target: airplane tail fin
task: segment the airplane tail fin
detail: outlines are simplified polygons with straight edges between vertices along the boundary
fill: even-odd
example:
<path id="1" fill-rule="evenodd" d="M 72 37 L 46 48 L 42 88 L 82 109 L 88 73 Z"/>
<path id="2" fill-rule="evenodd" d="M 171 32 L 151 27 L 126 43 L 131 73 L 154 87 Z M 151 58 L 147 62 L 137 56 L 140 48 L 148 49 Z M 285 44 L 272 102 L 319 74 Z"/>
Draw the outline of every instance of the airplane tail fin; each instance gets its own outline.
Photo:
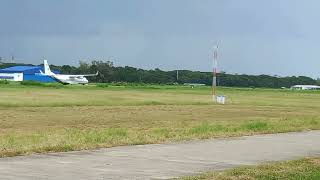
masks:
<path id="1" fill-rule="evenodd" d="M 47 60 L 43 60 L 44 68 L 44 74 L 47 75 L 52 75 L 55 74 L 51 71 L 48 63 Z"/>

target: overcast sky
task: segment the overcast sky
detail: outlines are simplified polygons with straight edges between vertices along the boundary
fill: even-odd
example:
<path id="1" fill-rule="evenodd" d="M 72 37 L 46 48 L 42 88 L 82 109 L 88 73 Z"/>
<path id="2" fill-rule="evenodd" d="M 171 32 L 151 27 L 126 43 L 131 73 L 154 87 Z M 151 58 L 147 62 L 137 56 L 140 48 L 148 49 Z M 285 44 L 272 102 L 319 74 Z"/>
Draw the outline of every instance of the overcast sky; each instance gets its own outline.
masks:
<path id="1" fill-rule="evenodd" d="M 315 0 L 156 0 L 0 0 L 0 56 L 9 59 L 13 54 L 17 62 L 40 64 L 43 57 L 47 58 L 51 64 L 61 65 L 66 64 L 77 65 L 79 60 L 96 59 L 112 60 L 118 66 L 126 65 L 150 69 L 157 67 L 165 70 L 180 69 L 186 69 L 204 71 L 210 71 L 212 64 L 212 48 L 218 41 L 220 45 L 219 62 L 220 69 L 229 73 L 264 74 L 287 76 L 288 75 L 305 75 L 315 77 L 320 77 L 320 1 Z"/>

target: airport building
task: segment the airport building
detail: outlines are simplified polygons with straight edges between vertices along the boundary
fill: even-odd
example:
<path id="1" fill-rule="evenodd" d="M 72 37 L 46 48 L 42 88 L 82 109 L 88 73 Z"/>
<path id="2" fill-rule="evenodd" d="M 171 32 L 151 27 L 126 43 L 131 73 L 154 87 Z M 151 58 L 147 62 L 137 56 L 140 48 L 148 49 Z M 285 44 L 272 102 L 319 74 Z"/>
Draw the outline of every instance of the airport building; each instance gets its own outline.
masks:
<path id="1" fill-rule="evenodd" d="M 44 72 L 44 68 L 41 66 L 15 66 L 7 68 L 3 69 L 0 69 L 0 79 L 4 80 L 17 81 L 28 81 L 26 80 L 41 82 L 55 82 L 55 80 L 49 76 L 41 75 L 40 71 Z M 61 72 L 55 71 L 54 72 L 54 73 L 58 74 Z"/>

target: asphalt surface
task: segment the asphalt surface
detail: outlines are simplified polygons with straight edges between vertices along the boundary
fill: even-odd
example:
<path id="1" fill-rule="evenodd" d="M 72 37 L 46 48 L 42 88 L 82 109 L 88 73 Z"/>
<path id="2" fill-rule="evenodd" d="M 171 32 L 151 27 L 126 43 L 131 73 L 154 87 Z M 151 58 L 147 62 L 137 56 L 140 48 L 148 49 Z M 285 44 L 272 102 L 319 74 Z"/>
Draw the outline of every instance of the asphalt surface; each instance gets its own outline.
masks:
<path id="1" fill-rule="evenodd" d="M 127 146 L 89 151 L 43 154 L 0 159 L 0 179 L 82 179 L 165 179 L 182 176 L 190 175 L 204 171 L 215 170 L 220 170 L 245 165 L 254 165 L 262 162 L 295 159 L 307 156 L 320 156 L 320 131 L 253 136 L 228 139 L 198 141 L 186 142 L 174 144 L 164 144 L 133 146 Z"/>

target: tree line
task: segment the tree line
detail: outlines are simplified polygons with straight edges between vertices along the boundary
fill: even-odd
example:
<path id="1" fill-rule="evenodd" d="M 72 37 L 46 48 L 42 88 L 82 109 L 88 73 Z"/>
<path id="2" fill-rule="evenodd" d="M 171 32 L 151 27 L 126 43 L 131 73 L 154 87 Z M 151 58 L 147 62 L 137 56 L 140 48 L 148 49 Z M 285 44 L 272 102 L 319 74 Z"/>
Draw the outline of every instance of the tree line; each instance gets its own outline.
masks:
<path id="1" fill-rule="evenodd" d="M 180 84 L 189 83 L 197 83 L 211 85 L 212 83 L 212 72 L 206 72 L 183 70 L 179 70 L 177 75 L 177 71 L 164 71 L 157 68 L 152 70 L 146 70 L 128 66 L 122 67 L 115 67 L 111 61 L 92 61 L 91 63 L 81 62 L 80 63 L 79 67 L 69 66 L 70 65 L 59 66 L 55 66 L 56 69 L 61 71 L 61 73 L 72 74 L 94 73 L 99 70 L 99 76 L 89 79 L 93 82 L 98 82 L 102 83 L 107 82 L 118 82 L 141 83 L 173 84 L 176 83 Z M 248 75 L 228 74 L 224 72 L 218 73 L 218 85 L 222 86 L 237 87 L 264 87 L 273 88 L 290 87 L 299 84 L 316 84 L 317 80 L 304 76 L 279 77 L 267 75 Z"/>
<path id="2" fill-rule="evenodd" d="M 140 83 L 172 84 L 196 83 L 210 85 L 212 82 L 212 72 L 206 72 L 183 70 L 179 70 L 177 75 L 177 71 L 165 71 L 158 69 L 146 70 L 129 66 L 119 67 L 114 66 L 111 61 L 99 61 L 94 60 L 89 63 L 81 61 L 80 62 L 78 67 L 67 65 L 59 66 L 51 65 L 51 69 L 58 70 L 63 74 L 80 74 L 95 73 L 99 70 L 99 75 L 95 77 L 89 77 L 90 82 L 103 83 L 117 82 Z M 290 87 L 298 84 L 305 85 L 320 84 L 320 80 L 313 79 L 309 77 L 303 76 L 280 77 L 276 76 L 264 75 L 229 74 L 224 72 L 220 72 L 217 77 L 219 86 L 236 87 L 260 87 L 273 88 Z M 21 64 L 1 64 L 0 68 L 3 68 L 16 65 L 23 65 Z"/>

